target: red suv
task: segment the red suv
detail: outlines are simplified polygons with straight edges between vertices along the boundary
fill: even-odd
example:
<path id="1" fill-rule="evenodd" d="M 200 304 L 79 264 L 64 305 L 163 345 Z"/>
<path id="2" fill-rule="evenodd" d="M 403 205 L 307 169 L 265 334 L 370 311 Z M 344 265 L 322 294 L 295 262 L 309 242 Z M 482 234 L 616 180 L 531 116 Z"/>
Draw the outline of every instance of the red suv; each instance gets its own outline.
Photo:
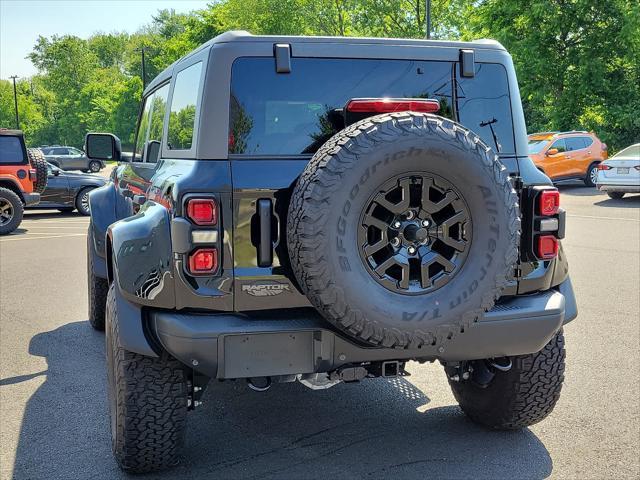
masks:
<path id="1" fill-rule="evenodd" d="M 40 200 L 40 195 L 46 186 L 47 178 L 47 167 L 42 153 L 36 149 L 26 149 L 22 132 L 17 130 L 0 129 L 0 235 L 5 235 L 11 233 L 20 225 L 23 215 L 24 207 L 37 204 Z"/>

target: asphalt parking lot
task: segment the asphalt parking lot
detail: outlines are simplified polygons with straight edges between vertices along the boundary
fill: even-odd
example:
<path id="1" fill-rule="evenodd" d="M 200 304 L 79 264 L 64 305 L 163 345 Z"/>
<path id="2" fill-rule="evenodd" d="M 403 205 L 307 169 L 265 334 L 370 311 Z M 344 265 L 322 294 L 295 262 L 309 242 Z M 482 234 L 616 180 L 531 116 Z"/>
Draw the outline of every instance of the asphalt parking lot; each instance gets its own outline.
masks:
<path id="1" fill-rule="evenodd" d="M 565 245 L 580 312 L 578 318 L 566 327 L 567 357 L 566 383 L 558 407 L 546 421 L 518 433 L 490 432 L 471 423 L 457 408 L 440 365 L 410 365 L 411 378 L 389 380 L 371 380 L 314 392 L 299 384 L 276 385 L 266 393 L 251 392 L 243 382 L 214 384 L 207 392 L 204 405 L 189 416 L 185 458 L 182 465 L 156 478 L 367 478 L 639 478 L 640 467 L 640 195 L 613 201 L 595 190 L 578 185 L 561 187 L 563 206 L 569 211 Z M 93 331 L 87 322 L 85 249 L 88 219 L 75 214 L 28 212 L 19 231 L 0 240 L 0 476 L 4 479 L 67 479 L 80 478 L 113 479 L 123 477 L 111 456 L 106 402 L 103 334 Z"/>

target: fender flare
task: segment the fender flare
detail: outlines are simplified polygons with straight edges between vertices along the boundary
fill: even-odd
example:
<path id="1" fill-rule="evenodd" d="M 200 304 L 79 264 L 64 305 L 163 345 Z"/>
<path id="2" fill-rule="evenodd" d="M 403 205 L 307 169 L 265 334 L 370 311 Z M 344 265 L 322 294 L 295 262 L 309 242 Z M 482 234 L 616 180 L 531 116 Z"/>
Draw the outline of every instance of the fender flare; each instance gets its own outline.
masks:
<path id="1" fill-rule="evenodd" d="M 14 191 L 18 196 L 24 204 L 24 198 L 22 190 L 20 186 L 13 177 L 9 176 L 0 176 L 0 187 L 8 188 L 10 190 Z"/>
<path id="2" fill-rule="evenodd" d="M 92 256 L 93 273 L 98 277 L 103 278 L 108 278 L 107 266 L 106 239 L 106 235 L 108 227 L 117 220 L 115 213 L 115 189 L 113 183 L 109 183 L 101 187 L 93 189 L 89 194 L 89 200 L 91 215 L 91 219 L 89 225 L 88 240 L 88 249 L 87 254 Z"/>
<path id="3" fill-rule="evenodd" d="M 173 266 L 173 254 L 169 213 L 165 207 L 149 200 L 136 215 L 113 223 L 108 227 L 106 240 L 111 248 L 107 255 L 111 258 L 111 277 L 116 283 L 117 289 L 127 301 L 142 306 L 151 306 L 155 308 L 175 308 L 175 296 Z"/>

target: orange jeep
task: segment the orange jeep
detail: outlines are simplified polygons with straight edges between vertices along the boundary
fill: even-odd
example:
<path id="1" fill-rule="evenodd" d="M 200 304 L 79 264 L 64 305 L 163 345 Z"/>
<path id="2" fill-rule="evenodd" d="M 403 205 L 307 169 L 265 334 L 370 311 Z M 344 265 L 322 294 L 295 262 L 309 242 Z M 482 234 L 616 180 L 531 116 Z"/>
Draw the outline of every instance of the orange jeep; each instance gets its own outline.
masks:
<path id="1" fill-rule="evenodd" d="M 607 147 L 595 134 L 584 131 L 571 131 L 569 132 L 552 132 L 536 133 L 528 135 L 529 155 L 535 165 L 555 182 L 578 179 L 583 180 L 587 186 L 594 186 L 597 178 L 597 165 L 608 158 Z"/>
<path id="2" fill-rule="evenodd" d="M 45 190 L 47 179 L 47 171 L 46 162 L 40 150 L 34 149 L 26 149 L 22 131 L 17 130 L 0 129 L 0 235 L 5 235 L 11 233 L 20 225 L 23 215 L 24 207 L 36 204 L 40 201 L 40 194 Z"/>

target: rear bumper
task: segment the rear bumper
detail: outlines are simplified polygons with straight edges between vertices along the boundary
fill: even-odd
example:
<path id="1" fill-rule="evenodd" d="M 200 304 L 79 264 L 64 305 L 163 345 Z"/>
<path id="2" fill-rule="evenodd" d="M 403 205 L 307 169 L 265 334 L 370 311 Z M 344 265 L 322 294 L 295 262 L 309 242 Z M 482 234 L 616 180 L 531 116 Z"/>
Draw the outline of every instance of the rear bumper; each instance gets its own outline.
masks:
<path id="1" fill-rule="evenodd" d="M 24 193 L 22 194 L 24 201 L 26 207 L 37 205 L 40 201 L 40 194 L 38 193 Z"/>
<path id="2" fill-rule="evenodd" d="M 631 185 L 615 184 L 597 184 L 598 190 L 608 192 L 614 192 L 635 193 L 640 193 L 640 185 Z"/>
<path id="3" fill-rule="evenodd" d="M 149 315 L 149 328 L 163 348 L 186 365 L 209 377 L 216 378 L 240 378 L 330 372 L 342 366 L 369 362 L 418 359 L 427 360 L 458 361 L 527 354 L 539 351 L 563 325 L 577 317 L 577 308 L 571 283 L 568 278 L 557 288 L 533 295 L 513 297 L 496 306 L 465 332 L 437 346 L 424 346 L 419 349 L 393 349 L 362 346 L 353 342 L 343 334 L 331 328 L 314 310 L 280 311 L 274 314 L 251 317 L 239 314 L 186 314 L 173 311 L 152 311 Z"/>

